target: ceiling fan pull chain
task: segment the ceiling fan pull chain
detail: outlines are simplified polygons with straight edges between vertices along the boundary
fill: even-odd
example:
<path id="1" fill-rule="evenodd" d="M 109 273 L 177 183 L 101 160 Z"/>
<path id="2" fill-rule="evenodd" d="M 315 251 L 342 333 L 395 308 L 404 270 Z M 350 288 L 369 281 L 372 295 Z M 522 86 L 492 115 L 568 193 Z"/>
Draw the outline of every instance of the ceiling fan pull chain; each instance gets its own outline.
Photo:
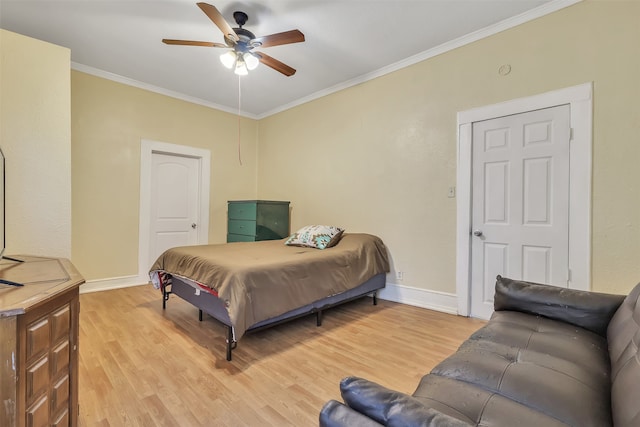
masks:
<path id="1" fill-rule="evenodd" d="M 242 167 L 241 146 L 241 76 L 238 75 L 238 157 L 239 163 Z"/>

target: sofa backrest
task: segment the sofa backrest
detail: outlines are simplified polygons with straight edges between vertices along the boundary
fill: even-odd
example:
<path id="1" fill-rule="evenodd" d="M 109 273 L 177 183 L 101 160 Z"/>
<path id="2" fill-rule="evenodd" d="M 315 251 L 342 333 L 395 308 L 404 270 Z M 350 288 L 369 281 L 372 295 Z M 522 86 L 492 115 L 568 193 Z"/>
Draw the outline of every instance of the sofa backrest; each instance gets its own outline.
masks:
<path id="1" fill-rule="evenodd" d="M 611 398 L 613 420 L 615 427 L 640 426 L 640 406 L 638 402 L 640 394 L 640 356 L 639 352 L 640 338 L 640 284 L 638 284 L 625 299 L 614 315 L 608 327 L 607 334 L 611 364 L 611 379 L 612 383 Z"/>

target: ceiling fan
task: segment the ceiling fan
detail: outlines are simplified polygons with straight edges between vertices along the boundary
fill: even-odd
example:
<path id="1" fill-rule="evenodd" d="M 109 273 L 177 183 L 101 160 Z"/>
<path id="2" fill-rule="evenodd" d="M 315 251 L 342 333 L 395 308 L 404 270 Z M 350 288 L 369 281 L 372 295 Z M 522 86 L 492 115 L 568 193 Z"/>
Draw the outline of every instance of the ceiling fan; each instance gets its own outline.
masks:
<path id="1" fill-rule="evenodd" d="M 249 70 L 255 69 L 261 63 L 287 76 L 295 74 L 296 70 L 264 53 L 252 50 L 259 47 L 263 48 L 306 41 L 304 35 L 298 29 L 260 37 L 256 37 L 251 31 L 242 28 L 248 19 L 247 13 L 236 11 L 233 15 L 238 27 L 232 28 L 215 6 L 202 2 L 196 4 L 222 32 L 226 44 L 202 41 L 166 39 L 161 40 L 166 44 L 211 47 L 232 49 L 220 56 L 221 61 L 227 68 L 232 69 L 238 75 L 247 75 Z"/>

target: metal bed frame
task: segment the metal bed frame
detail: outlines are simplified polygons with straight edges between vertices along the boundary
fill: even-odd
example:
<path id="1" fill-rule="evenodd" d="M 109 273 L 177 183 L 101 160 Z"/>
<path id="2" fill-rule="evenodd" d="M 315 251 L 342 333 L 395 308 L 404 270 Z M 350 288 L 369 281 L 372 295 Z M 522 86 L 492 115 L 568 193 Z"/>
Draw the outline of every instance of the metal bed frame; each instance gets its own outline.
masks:
<path id="1" fill-rule="evenodd" d="M 369 295 L 373 296 L 373 304 L 377 306 L 377 291 L 385 286 L 385 273 L 376 275 L 356 287 L 336 295 L 330 296 L 285 313 L 273 318 L 256 323 L 248 328 L 245 332 L 252 332 L 278 325 L 291 320 L 315 313 L 317 326 L 321 326 L 323 313 L 326 309 Z M 224 302 L 212 294 L 195 288 L 180 278 L 173 275 L 171 284 L 163 287 L 163 310 L 166 309 L 166 304 L 171 294 L 175 294 L 199 309 L 199 320 L 203 321 L 203 313 L 206 313 L 226 326 L 227 334 L 226 361 L 232 361 L 232 350 L 238 346 L 235 337 L 234 329 Z"/>

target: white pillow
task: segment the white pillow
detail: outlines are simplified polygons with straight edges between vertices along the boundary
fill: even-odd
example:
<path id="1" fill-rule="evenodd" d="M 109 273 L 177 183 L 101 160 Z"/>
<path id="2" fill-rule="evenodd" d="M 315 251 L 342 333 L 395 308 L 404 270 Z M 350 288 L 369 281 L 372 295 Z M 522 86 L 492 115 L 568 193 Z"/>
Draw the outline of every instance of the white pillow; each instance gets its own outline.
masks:
<path id="1" fill-rule="evenodd" d="M 307 247 L 321 249 L 329 248 L 336 245 L 339 241 L 344 231 L 344 229 L 338 227 L 321 225 L 310 225 L 301 228 L 290 236 L 285 243 L 285 245 Z"/>

